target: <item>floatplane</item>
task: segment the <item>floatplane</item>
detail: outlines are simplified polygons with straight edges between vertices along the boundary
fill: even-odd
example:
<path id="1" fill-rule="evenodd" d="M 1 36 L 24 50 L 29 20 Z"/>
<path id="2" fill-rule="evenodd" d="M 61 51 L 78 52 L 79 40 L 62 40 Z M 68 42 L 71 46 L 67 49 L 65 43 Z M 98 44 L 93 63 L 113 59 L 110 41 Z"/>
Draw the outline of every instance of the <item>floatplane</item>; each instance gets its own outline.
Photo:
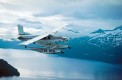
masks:
<path id="1" fill-rule="evenodd" d="M 72 48 L 68 45 L 62 44 L 59 43 L 61 42 L 65 42 L 69 40 L 67 39 L 69 38 L 65 37 L 54 36 L 54 32 L 55 33 L 64 27 L 59 27 L 54 29 L 50 31 L 45 33 L 46 34 L 40 35 L 33 35 L 26 32 L 24 32 L 23 27 L 22 25 L 17 25 L 18 27 L 18 32 L 19 36 L 18 39 L 22 41 L 25 41 L 19 44 L 20 45 L 25 46 L 25 48 L 29 48 L 28 45 L 31 44 L 35 44 L 40 46 L 40 48 L 36 48 L 36 47 L 30 49 L 36 51 L 43 53 L 48 53 L 50 54 L 63 53 L 61 54 L 65 53 L 61 50 L 68 48 L 70 49 Z"/>

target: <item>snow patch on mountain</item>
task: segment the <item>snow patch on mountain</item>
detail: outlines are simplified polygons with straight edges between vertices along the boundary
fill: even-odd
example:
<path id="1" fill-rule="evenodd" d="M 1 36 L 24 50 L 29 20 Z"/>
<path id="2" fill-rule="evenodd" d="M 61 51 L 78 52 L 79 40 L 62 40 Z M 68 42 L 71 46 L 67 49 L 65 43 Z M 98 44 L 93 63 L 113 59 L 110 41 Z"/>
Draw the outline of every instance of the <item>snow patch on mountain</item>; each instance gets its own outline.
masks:
<path id="1" fill-rule="evenodd" d="M 103 32 L 105 33 L 94 33 L 90 34 L 93 35 L 89 37 L 91 37 L 88 41 L 93 44 L 98 45 L 103 45 L 116 47 L 117 46 L 122 45 L 122 30 L 120 28 L 116 28 L 112 30 L 107 30 Z"/>

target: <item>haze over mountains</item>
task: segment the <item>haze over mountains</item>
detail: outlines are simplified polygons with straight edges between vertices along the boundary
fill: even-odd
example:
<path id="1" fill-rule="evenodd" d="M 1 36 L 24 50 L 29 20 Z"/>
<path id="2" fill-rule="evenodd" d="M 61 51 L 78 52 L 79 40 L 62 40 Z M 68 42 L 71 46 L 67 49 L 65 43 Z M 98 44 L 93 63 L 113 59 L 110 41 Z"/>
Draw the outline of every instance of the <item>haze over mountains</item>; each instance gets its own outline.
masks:
<path id="1" fill-rule="evenodd" d="M 72 46 L 74 47 L 70 50 L 72 51 L 69 50 L 65 53 L 68 53 L 64 55 L 68 56 L 69 55 L 72 57 L 77 57 L 81 59 L 89 59 L 96 60 L 113 63 L 122 63 L 122 26 L 119 26 L 112 30 L 106 30 L 98 29 L 98 30 L 91 33 L 89 34 L 91 35 L 81 37 L 79 38 L 71 39 L 69 43 Z"/>
<path id="2" fill-rule="evenodd" d="M 71 37 L 68 43 L 72 48 L 71 50 L 66 49 L 65 51 L 64 49 L 64 55 L 60 54 L 57 54 L 61 56 L 74 58 L 85 59 L 101 61 L 111 63 L 122 63 L 122 26 L 119 26 L 111 30 L 106 30 L 98 29 L 97 31 L 89 32 L 88 35 L 83 36 L 83 35 L 79 33 L 83 33 L 82 32 L 76 29 L 69 28 L 63 30 L 67 33 L 66 34 L 65 36 L 67 37 L 71 36 L 75 36 L 76 37 Z M 9 48 L 20 49 L 24 49 L 24 47 L 20 46 L 17 45 L 21 42 L 15 39 L 11 39 L 11 41 L 7 41 L 3 39 L 3 41 L 1 38 L 0 43 L 0 48 Z M 56 34 L 60 34 L 64 31 L 62 31 Z"/>

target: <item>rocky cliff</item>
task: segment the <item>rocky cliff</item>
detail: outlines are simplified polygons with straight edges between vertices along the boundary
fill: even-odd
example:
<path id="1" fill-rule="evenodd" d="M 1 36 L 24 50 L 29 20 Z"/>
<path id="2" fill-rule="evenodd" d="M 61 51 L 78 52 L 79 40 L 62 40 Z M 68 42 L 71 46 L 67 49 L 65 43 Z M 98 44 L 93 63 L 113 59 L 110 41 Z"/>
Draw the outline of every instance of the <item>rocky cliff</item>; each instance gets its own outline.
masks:
<path id="1" fill-rule="evenodd" d="M 16 69 L 12 66 L 2 59 L 0 59 L 0 77 L 6 77 L 15 76 L 19 76 L 20 74 L 17 69 Z"/>

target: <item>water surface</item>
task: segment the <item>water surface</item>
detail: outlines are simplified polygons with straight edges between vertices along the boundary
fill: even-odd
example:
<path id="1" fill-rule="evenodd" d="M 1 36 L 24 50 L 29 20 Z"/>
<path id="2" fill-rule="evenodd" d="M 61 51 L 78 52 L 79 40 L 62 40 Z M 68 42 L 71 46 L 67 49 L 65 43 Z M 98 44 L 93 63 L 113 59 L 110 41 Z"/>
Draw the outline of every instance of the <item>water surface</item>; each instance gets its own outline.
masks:
<path id="1" fill-rule="evenodd" d="M 5 60 L 10 64 L 16 68 L 17 68 L 20 73 L 20 77 L 16 77 L 0 78 L 0 80 L 46 80 L 44 79 L 53 80 L 122 80 L 122 76 L 121 78 L 122 72 L 122 66 L 120 65 L 115 64 L 111 64 L 100 62 L 93 61 L 87 60 L 75 59 L 71 58 L 67 58 L 61 57 L 57 55 L 51 54 L 46 54 L 40 53 L 33 51 L 26 50 L 8 49 L 0 49 L 0 58 L 4 59 Z"/>

